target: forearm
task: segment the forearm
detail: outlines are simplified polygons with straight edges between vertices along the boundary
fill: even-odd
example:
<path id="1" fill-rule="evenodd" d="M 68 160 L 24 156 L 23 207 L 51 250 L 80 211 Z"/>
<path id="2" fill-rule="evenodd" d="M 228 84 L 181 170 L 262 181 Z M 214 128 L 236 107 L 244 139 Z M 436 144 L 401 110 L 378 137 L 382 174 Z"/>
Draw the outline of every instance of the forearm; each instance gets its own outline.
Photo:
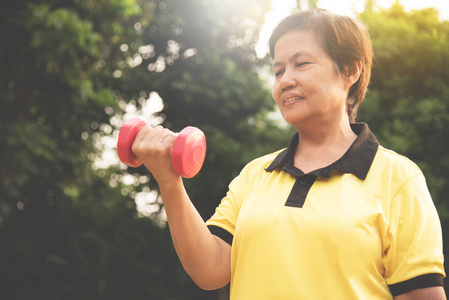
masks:
<path id="1" fill-rule="evenodd" d="M 197 284 L 200 287 L 206 289 L 215 289 L 226 285 L 230 279 L 230 261 L 228 249 L 223 249 L 223 245 L 211 234 L 202 218 L 190 200 L 184 188 L 181 177 L 179 179 L 166 185 L 160 186 L 161 195 L 163 200 L 171 234 L 175 249 L 182 264 L 186 271 Z"/>
<path id="2" fill-rule="evenodd" d="M 191 202 L 184 187 L 182 178 L 174 172 L 172 161 L 172 151 L 176 136 L 173 132 L 159 126 L 152 128 L 145 125 L 137 134 L 132 146 L 132 151 L 151 173 L 158 183 L 165 209 L 173 242 L 178 255 L 186 271 L 199 286 L 205 289 L 216 289 L 228 283 L 230 279 L 230 246 L 212 235 L 206 226 L 203 220 Z"/>

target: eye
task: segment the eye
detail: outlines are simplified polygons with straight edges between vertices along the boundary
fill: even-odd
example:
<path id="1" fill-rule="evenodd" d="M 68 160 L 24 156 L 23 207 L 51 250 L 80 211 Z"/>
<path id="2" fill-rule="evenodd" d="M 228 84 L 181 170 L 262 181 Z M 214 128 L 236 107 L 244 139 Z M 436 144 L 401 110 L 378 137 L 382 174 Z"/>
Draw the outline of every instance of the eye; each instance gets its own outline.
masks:
<path id="1" fill-rule="evenodd" d="M 284 71 L 281 69 L 276 71 L 275 72 L 275 77 L 278 77 L 282 75 Z"/>
<path id="2" fill-rule="evenodd" d="M 309 64 L 309 62 L 300 62 L 296 64 L 296 67 L 301 67 L 305 65 Z"/>

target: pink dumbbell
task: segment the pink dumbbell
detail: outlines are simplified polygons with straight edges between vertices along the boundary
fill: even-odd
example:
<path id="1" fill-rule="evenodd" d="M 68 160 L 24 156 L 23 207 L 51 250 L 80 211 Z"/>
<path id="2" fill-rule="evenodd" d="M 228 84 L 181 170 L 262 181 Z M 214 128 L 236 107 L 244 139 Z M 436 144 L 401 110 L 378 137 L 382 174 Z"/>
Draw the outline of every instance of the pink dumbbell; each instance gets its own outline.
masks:
<path id="1" fill-rule="evenodd" d="M 205 158 L 206 152 L 206 142 L 204 133 L 199 128 L 188 126 L 181 131 L 177 136 L 174 143 L 172 151 L 172 163 L 174 171 L 179 175 L 186 178 L 191 178 L 195 176 L 201 168 Z M 131 167 L 137 167 L 142 164 L 132 151 L 132 145 L 137 134 L 144 126 L 149 126 L 146 122 L 138 118 L 133 118 L 124 123 L 119 133 L 117 145 L 117 149 L 119 158 L 122 162 Z"/>

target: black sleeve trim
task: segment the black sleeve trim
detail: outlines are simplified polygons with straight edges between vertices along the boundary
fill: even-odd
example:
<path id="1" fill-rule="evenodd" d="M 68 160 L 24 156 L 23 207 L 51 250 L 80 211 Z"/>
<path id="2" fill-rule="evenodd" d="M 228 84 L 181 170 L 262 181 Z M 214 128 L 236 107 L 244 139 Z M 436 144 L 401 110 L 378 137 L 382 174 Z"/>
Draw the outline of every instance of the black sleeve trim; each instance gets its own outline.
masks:
<path id="1" fill-rule="evenodd" d="M 422 275 L 411 279 L 406 281 L 395 284 L 389 286 L 391 293 L 395 296 L 417 289 L 430 287 L 437 286 L 443 286 L 443 276 L 440 274 L 425 274 L 427 275 Z"/>
<path id="2" fill-rule="evenodd" d="M 232 246 L 233 239 L 233 235 L 227 231 L 220 227 L 212 225 L 209 225 L 208 228 L 213 235 L 215 235 L 220 238 L 227 243 Z"/>

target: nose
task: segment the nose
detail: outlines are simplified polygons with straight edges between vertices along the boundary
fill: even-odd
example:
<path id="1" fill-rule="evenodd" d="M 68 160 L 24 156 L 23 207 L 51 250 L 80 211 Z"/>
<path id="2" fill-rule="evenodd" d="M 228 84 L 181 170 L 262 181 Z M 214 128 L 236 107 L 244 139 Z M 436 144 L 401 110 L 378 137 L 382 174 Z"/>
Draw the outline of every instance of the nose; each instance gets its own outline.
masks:
<path id="1" fill-rule="evenodd" d="M 297 84 L 297 82 L 291 71 L 287 70 L 285 70 L 284 73 L 283 73 L 279 83 L 279 86 L 282 92 L 286 91 L 296 86 Z"/>

